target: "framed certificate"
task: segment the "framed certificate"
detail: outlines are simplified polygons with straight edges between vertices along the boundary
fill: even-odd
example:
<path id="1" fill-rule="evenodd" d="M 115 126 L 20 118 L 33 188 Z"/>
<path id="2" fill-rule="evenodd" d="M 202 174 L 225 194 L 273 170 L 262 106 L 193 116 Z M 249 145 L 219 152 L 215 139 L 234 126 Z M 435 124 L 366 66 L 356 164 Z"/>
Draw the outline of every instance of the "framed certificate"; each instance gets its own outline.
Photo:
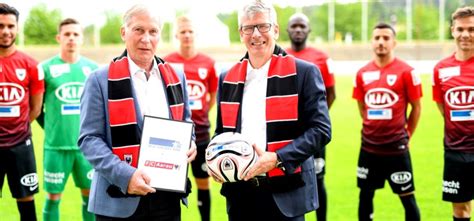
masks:
<path id="1" fill-rule="evenodd" d="M 166 191 L 179 192 L 186 192 L 186 184 L 188 167 L 186 151 L 190 148 L 191 144 L 193 128 L 193 124 L 189 122 L 178 121 L 162 118 L 145 115 L 140 146 L 140 150 L 138 162 L 138 168 L 143 169 L 151 178 L 150 185 L 155 188 Z"/>

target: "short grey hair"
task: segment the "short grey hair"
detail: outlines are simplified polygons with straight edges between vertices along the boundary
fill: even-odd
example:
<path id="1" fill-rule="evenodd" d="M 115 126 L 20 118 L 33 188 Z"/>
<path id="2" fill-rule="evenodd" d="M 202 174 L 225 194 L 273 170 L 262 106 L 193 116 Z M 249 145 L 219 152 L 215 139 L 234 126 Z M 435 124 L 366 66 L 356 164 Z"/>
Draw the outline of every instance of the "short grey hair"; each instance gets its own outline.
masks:
<path id="1" fill-rule="evenodd" d="M 265 13 L 269 15 L 272 24 L 274 25 L 278 25 L 277 22 L 277 17 L 276 12 L 272 4 L 265 3 L 263 0 L 252 0 L 252 1 L 244 6 L 238 13 L 238 22 L 239 28 L 240 28 L 242 24 L 242 20 L 244 17 L 251 18 L 256 14 L 259 13 Z"/>
<path id="2" fill-rule="evenodd" d="M 123 27 L 127 27 L 134 16 L 139 15 L 143 13 L 145 13 L 156 19 L 158 23 L 159 27 L 160 31 L 161 30 L 163 25 L 162 24 L 161 18 L 153 13 L 149 10 L 150 8 L 145 5 L 139 4 L 137 4 L 128 9 L 123 16 L 122 20 L 123 24 L 122 25 Z"/>

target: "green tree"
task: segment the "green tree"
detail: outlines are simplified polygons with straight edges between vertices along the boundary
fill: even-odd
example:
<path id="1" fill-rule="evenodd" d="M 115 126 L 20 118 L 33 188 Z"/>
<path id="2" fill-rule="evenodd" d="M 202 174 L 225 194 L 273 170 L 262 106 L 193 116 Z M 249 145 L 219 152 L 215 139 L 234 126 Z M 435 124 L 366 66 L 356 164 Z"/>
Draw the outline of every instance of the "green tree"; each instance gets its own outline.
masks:
<path id="1" fill-rule="evenodd" d="M 95 41 L 94 36 L 95 33 L 93 32 L 95 31 L 94 28 L 95 28 L 93 24 L 84 27 L 83 33 L 84 37 L 84 45 L 94 45 Z"/>
<path id="2" fill-rule="evenodd" d="M 279 29 L 280 33 L 279 37 L 279 41 L 289 41 L 289 37 L 286 30 L 287 28 L 288 22 L 290 17 L 296 12 L 295 8 L 289 7 L 282 8 L 278 6 L 275 5 L 275 10 L 277 14 L 277 22 L 279 25 Z"/>
<path id="3" fill-rule="evenodd" d="M 335 31 L 340 32 L 343 36 L 347 33 L 352 34 L 352 40 L 361 40 L 361 25 L 362 11 L 360 3 L 353 3 L 349 4 L 335 4 Z"/>
<path id="4" fill-rule="evenodd" d="M 438 39 L 439 34 L 438 29 L 439 29 L 438 18 L 439 15 L 437 7 L 426 5 L 416 4 L 414 8 L 413 23 L 414 21 L 413 27 L 417 27 L 413 29 L 413 38 L 419 40 L 433 40 Z"/>
<path id="5" fill-rule="evenodd" d="M 361 40 L 361 4 L 359 3 L 343 4 L 335 3 L 335 32 L 339 33 L 343 36 L 347 33 L 351 34 L 353 40 Z M 302 12 L 307 15 L 310 20 L 310 24 L 312 31 L 309 37 L 310 42 L 316 38 L 319 38 L 328 41 L 328 3 L 326 3 L 321 5 L 304 7 Z"/>
<path id="6" fill-rule="evenodd" d="M 122 43 L 122 40 L 120 34 L 120 30 L 122 23 L 121 15 L 117 13 L 111 11 L 107 11 L 106 13 L 105 11 L 106 21 L 103 27 L 101 27 L 100 32 L 100 39 L 102 44 L 117 44 Z"/>
<path id="7" fill-rule="evenodd" d="M 326 40 L 327 42 L 328 34 L 328 8 L 327 4 L 323 4 L 325 5 L 315 6 L 308 6 L 303 8 L 301 12 L 307 15 L 310 21 L 311 32 L 308 38 L 308 41 L 312 41 L 317 38 L 318 39 Z"/>
<path id="8" fill-rule="evenodd" d="M 229 14 L 218 14 L 218 18 L 225 24 L 226 24 L 229 29 L 229 37 L 231 42 L 240 42 L 240 38 L 238 30 L 239 29 L 238 22 L 238 16 L 236 11 L 233 12 Z"/>
<path id="9" fill-rule="evenodd" d="M 55 37 L 57 33 L 57 27 L 62 17 L 60 9 L 48 10 L 46 4 L 43 3 L 33 7 L 25 21 L 24 28 L 25 44 L 29 45 L 48 44 L 55 44 L 56 42 Z"/>
<path id="10" fill-rule="evenodd" d="M 407 35 L 407 30 L 406 1 L 368 1 L 368 13 L 367 36 L 370 38 L 374 26 L 380 22 L 384 22 L 393 25 L 397 32 L 397 39 L 401 41 L 405 40 Z M 434 0 L 413 1 L 412 27 L 413 40 L 437 40 L 439 34 L 438 13 L 438 1 Z M 360 41 L 362 38 L 362 5 L 360 1 L 353 3 L 335 3 L 335 32 L 340 34 L 344 37 L 345 33 L 351 33 L 353 41 Z M 316 39 L 328 40 L 328 3 L 321 4 L 302 7 L 302 12 L 308 16 L 312 31 L 309 36 L 310 43 Z M 297 10 L 291 7 L 282 8 L 277 5 L 274 6 L 278 16 L 278 21 L 280 28 L 280 41 L 288 41 L 289 39 L 286 33 L 286 28 L 289 17 Z M 446 13 L 445 24 L 446 30 L 444 35 L 448 38 L 452 38 L 449 31 L 451 14 L 459 7 L 474 4 L 474 0 L 454 0 L 445 2 Z M 238 29 L 237 12 L 227 14 L 221 14 L 217 17 L 230 28 L 230 38 L 232 42 L 239 42 L 239 34 L 236 30 Z"/>
<path id="11" fill-rule="evenodd" d="M 173 24 L 170 22 L 165 22 L 162 27 L 161 34 L 161 40 L 164 42 L 171 42 L 172 38 L 173 40 L 174 34 L 171 32 L 173 32 L 172 27 Z"/>

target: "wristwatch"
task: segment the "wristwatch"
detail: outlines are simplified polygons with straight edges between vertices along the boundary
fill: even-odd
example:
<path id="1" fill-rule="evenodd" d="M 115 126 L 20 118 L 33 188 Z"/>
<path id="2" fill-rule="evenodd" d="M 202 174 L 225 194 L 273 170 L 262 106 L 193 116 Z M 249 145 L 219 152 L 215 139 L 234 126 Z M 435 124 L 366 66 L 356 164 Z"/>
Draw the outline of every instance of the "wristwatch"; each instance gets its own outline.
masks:
<path id="1" fill-rule="evenodd" d="M 281 169 L 283 171 L 285 171 L 286 170 L 283 164 L 283 163 L 277 153 L 277 159 L 275 167 Z"/>

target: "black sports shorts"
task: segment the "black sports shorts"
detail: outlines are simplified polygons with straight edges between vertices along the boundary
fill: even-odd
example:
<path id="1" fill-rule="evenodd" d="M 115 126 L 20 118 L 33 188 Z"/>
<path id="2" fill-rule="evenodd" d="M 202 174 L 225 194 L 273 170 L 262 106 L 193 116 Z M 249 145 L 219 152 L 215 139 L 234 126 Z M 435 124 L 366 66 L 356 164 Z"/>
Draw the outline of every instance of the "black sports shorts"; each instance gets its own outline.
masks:
<path id="1" fill-rule="evenodd" d="M 385 180 L 388 180 L 393 192 L 397 194 L 409 193 L 415 190 L 412 166 L 409 152 L 407 151 L 399 155 L 377 155 L 361 149 L 358 162 L 357 173 L 357 184 L 359 188 L 372 190 L 379 189 L 384 187 Z"/>
<path id="2" fill-rule="evenodd" d="M 195 160 L 191 161 L 191 165 L 194 177 L 197 178 L 208 178 L 209 176 L 207 170 L 207 166 L 205 156 L 205 151 L 210 141 L 206 141 L 202 142 L 196 144 L 197 148 L 197 154 Z"/>
<path id="3" fill-rule="evenodd" d="M 471 201 L 474 197 L 474 178 L 473 174 L 474 168 L 474 154 L 470 153 L 466 153 L 451 151 L 445 151 L 444 158 L 443 188 L 443 192 L 442 197 L 444 201 L 455 202 L 459 203 Z"/>
<path id="4" fill-rule="evenodd" d="M 31 138 L 27 138 L 26 140 L 10 148 L 0 149 L 0 196 L 2 195 L 1 192 L 4 183 L 5 173 L 8 177 L 8 182 L 12 196 L 15 198 L 23 198 L 38 193 L 39 189 L 38 176 L 37 176 L 35 159 L 33 145 Z"/>

